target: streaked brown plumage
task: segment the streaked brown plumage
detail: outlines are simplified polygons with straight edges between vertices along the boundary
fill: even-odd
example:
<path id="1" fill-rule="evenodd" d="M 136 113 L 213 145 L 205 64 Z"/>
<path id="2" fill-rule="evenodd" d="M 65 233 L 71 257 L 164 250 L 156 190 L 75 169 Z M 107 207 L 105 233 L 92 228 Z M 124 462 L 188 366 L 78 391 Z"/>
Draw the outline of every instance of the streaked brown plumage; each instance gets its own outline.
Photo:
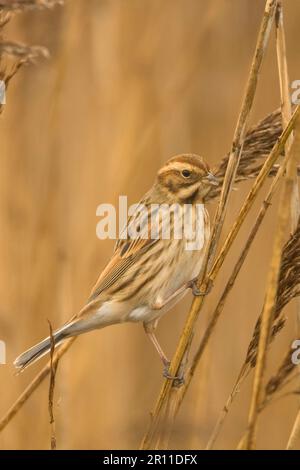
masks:
<path id="1" fill-rule="evenodd" d="M 136 211 L 128 220 L 126 229 L 129 233 L 117 241 L 113 256 L 101 274 L 84 308 L 60 329 L 55 332 L 54 337 L 56 346 L 69 337 L 78 335 L 91 330 L 126 321 L 142 321 L 146 331 L 159 353 L 164 365 L 168 366 L 168 361 L 157 341 L 154 332 L 159 318 L 181 298 L 193 284 L 193 280 L 200 270 L 209 235 L 209 218 L 203 203 L 205 197 L 213 186 L 217 184 L 206 163 L 201 157 L 191 154 L 185 154 L 171 158 L 158 172 L 156 180 L 152 188 L 141 200 Z M 187 249 L 187 244 L 191 241 L 184 231 L 182 238 L 176 239 L 175 232 L 177 221 L 183 224 L 186 205 L 191 208 L 191 227 L 198 216 L 203 226 L 197 240 L 200 244 L 198 249 Z M 42 342 L 31 348 L 16 359 L 15 366 L 23 369 L 48 352 L 50 348 L 50 341 L 48 337 Z M 166 216 L 160 209 L 174 205 L 174 210 L 169 213 L 171 236 L 165 239 L 161 233 Z M 152 236 L 154 227 L 159 231 L 159 237 Z M 135 236 L 131 236 L 133 228 L 137 232 Z"/>

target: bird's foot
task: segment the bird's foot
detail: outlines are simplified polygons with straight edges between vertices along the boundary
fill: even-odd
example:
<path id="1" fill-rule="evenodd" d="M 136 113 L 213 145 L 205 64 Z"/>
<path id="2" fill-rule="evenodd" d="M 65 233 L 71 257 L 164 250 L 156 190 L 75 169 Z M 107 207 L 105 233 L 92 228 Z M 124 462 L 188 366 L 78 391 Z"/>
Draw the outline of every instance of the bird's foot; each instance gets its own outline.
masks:
<path id="1" fill-rule="evenodd" d="M 201 296 L 205 296 L 209 294 L 211 292 L 212 286 L 213 285 L 212 282 L 210 282 L 206 291 L 202 291 L 198 288 L 197 283 L 197 279 L 193 279 L 192 282 L 191 280 L 188 287 L 192 289 L 192 291 L 193 295 L 197 297 Z"/>
<path id="2" fill-rule="evenodd" d="M 179 376 L 174 376 L 170 374 L 169 370 L 171 362 L 170 361 L 166 361 L 164 365 L 163 374 L 163 376 L 167 379 L 172 380 L 174 381 L 174 385 L 179 387 L 180 386 L 184 384 L 184 377 L 183 375 Z"/>

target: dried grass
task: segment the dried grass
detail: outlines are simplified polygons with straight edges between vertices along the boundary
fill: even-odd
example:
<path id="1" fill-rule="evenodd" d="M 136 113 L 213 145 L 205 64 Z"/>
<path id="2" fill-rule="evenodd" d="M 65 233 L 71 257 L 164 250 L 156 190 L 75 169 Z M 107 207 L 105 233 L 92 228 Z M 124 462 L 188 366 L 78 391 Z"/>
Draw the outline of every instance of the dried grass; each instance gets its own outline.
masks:
<path id="1" fill-rule="evenodd" d="M 57 5 L 63 5 L 64 0 L 0 0 L 0 10 L 11 12 L 11 11 L 16 12 L 28 10 L 37 9 L 52 8 Z"/>
<path id="2" fill-rule="evenodd" d="M 7 40 L 3 38 L 4 28 L 11 19 L 16 11 L 21 12 L 27 9 L 46 8 L 44 7 L 50 8 L 57 4 L 62 2 L 54 0 L 37 0 L 3 1 L 0 1 L 0 80 L 4 81 L 6 90 L 11 80 L 22 66 L 34 63 L 38 60 L 48 58 L 49 56 L 49 52 L 45 47 L 39 46 L 30 46 Z M 4 104 L 0 104 L 0 115 L 4 108 Z"/>
<path id="3" fill-rule="evenodd" d="M 248 78 L 244 97 L 234 133 L 232 148 L 229 156 L 221 192 L 220 200 L 214 218 L 210 240 L 203 267 L 198 279 L 198 285 L 203 292 L 207 291 L 214 281 L 235 238 L 261 186 L 282 149 L 287 137 L 292 129 L 292 122 L 287 130 L 283 134 L 264 164 L 224 244 L 218 257 L 214 260 L 229 201 L 229 197 L 233 186 L 240 159 L 249 119 L 255 95 L 259 72 L 267 45 L 272 24 L 275 14 L 276 0 L 267 0 L 257 40 L 254 54 Z M 194 299 L 180 338 L 177 348 L 170 366 L 171 375 L 176 376 L 178 372 L 192 335 L 200 312 L 203 305 L 205 296 L 201 296 Z M 146 449 L 152 448 L 156 438 L 157 429 L 161 424 L 161 416 L 170 399 L 172 384 L 172 380 L 165 380 L 152 413 L 150 424 L 141 444 L 141 448 Z M 173 416 L 166 418 L 173 421 Z M 172 394 L 175 401 L 177 397 Z M 169 407 L 174 410 L 175 406 Z"/>
<path id="4" fill-rule="evenodd" d="M 277 294 L 276 304 L 274 312 L 272 328 L 270 338 L 270 342 L 273 341 L 284 325 L 286 320 L 283 315 L 283 309 L 290 301 L 300 295 L 300 219 L 299 219 L 297 228 L 285 245 L 282 252 L 282 257 Z M 257 359 L 257 351 L 259 339 L 259 335 L 261 324 L 261 314 L 256 323 L 250 344 L 247 351 L 244 367 L 246 369 L 255 367 Z"/>
<path id="5" fill-rule="evenodd" d="M 285 325 L 286 319 L 284 315 L 284 309 L 287 304 L 300 295 L 300 219 L 299 219 L 297 228 L 294 234 L 292 234 L 282 250 L 282 255 L 276 302 L 270 333 L 269 344 L 273 341 Z M 245 360 L 242 366 L 236 382 L 226 402 L 207 445 L 208 450 L 212 447 L 217 438 L 230 407 L 235 397 L 240 390 L 242 385 L 252 369 L 256 366 L 259 340 L 261 325 L 261 314 L 256 322 L 253 332 L 251 340 L 248 347 Z"/>
<path id="6" fill-rule="evenodd" d="M 276 146 L 283 130 L 281 111 L 276 110 L 246 132 L 244 136 L 242 149 L 238 149 L 240 160 L 236 170 L 235 178 L 227 178 L 228 188 L 241 182 L 257 178 L 261 173 L 265 163 Z M 299 235 L 299 225 L 295 233 L 284 246 L 280 269 L 280 275 L 270 341 L 275 338 L 284 325 L 284 307 L 294 298 L 299 295 Z M 7 84 L 16 71 L 24 64 L 46 56 L 47 52 L 43 48 L 33 47 L 4 40 L 0 46 L 0 55 L 2 54 L 1 66 L 5 64 L 5 73 Z M 178 388 L 172 386 L 168 398 L 164 412 L 161 416 L 163 425 L 153 442 L 157 448 L 164 448 L 168 446 L 176 414 L 188 387 Z M 49 384 L 53 383 L 53 366 L 71 345 L 72 341 L 67 343 L 51 358 L 52 362 L 42 369 L 5 415 L 0 422 L 0 430 L 4 429 L 49 373 L 52 378 Z M 288 353 L 274 375 L 267 381 L 259 412 L 269 403 L 278 398 L 279 393 L 292 377 L 294 369 L 288 361 Z M 0 7 L 6 5 L 2 13 L 2 22 L 3 26 L 15 12 L 38 7 L 50 7 L 62 2 L 56 1 L 20 1 L 4 2 L 0 0 Z M 244 366 L 249 372 L 256 364 L 261 320 L 258 319 Z M 123 125 L 124 138 L 120 138 L 116 148 L 116 152 L 128 154 L 132 140 L 136 140 L 136 135 L 132 132 L 128 132 L 132 127 Z M 235 278 L 249 250 L 262 219 L 257 219 L 253 227 L 253 232 L 247 241 L 233 272 Z M 216 170 L 219 179 L 223 182 L 232 151 L 221 160 Z M 281 159 L 277 165 L 274 160 L 268 171 L 264 171 L 264 180 L 269 176 L 275 176 L 283 167 Z M 198 361 L 192 358 L 192 369 L 187 370 L 187 380 L 188 384 L 197 367 Z M 277 145 L 276 157 L 284 157 L 283 145 L 279 150 Z M 220 191 L 210 194 L 209 201 L 219 196 Z M 232 286 L 230 277 L 228 281 L 229 291 L 225 291 L 225 299 Z M 131 168 L 136 165 L 138 158 L 130 160 Z M 50 385 L 49 396 L 53 416 L 53 394 L 50 400 Z M 265 200 L 262 209 L 267 210 L 269 202 Z M 60 73 L 64 71 L 64 64 L 61 64 Z M 282 177 L 283 171 L 278 177 L 279 183 Z M 41 284 L 37 283 L 36 290 L 38 291 Z M 233 238 L 225 250 L 230 248 Z M 185 368 L 182 360 L 179 366 Z M 55 132 L 51 132 L 52 138 L 55 137 Z M 65 311 L 73 310 L 68 306 Z M 135 105 L 139 101 L 136 97 Z M 224 298 L 220 298 L 222 304 Z M 188 352 L 188 346 L 184 353 Z"/>

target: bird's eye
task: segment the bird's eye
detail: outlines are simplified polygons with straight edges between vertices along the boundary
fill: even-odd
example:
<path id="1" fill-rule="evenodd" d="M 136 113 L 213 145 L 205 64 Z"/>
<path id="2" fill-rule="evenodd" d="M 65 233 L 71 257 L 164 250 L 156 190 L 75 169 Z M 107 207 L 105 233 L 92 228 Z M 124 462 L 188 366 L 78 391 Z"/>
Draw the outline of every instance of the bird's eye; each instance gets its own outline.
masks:
<path id="1" fill-rule="evenodd" d="M 186 169 L 185 168 L 182 172 L 182 176 L 185 178 L 189 178 L 191 175 L 191 171 L 190 171 Z"/>

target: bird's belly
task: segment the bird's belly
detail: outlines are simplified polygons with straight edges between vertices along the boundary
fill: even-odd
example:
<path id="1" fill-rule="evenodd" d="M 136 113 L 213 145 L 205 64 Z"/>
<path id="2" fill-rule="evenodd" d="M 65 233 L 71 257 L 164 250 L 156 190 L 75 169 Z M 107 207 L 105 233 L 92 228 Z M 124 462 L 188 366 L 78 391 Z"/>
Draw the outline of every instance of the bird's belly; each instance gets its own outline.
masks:
<path id="1" fill-rule="evenodd" d="M 187 291 L 183 292 L 166 305 L 159 309 L 152 309 L 153 305 L 162 303 L 177 290 L 192 279 L 192 269 L 193 271 L 192 261 L 189 257 L 185 257 L 185 260 L 180 260 L 174 265 L 174 269 L 170 270 L 170 267 L 166 264 L 162 269 L 159 275 L 152 285 L 151 292 L 148 293 L 146 302 L 141 305 L 137 305 L 128 313 L 127 321 L 131 321 L 135 322 L 142 321 L 147 323 L 161 316 L 165 313 L 183 297 Z"/>
<path id="2" fill-rule="evenodd" d="M 191 252 L 187 251 L 179 258 L 173 270 L 172 270 L 166 265 L 157 280 L 157 286 L 153 290 L 153 295 L 148 299 L 147 304 L 137 306 L 130 311 L 127 320 L 135 322 L 142 321 L 147 323 L 162 316 L 184 296 L 188 292 L 185 290 L 160 309 L 152 309 L 150 305 L 163 302 L 162 303 L 176 291 L 199 274 L 203 260 L 203 252 Z M 163 284 L 162 279 L 168 279 Z"/>
<path id="3" fill-rule="evenodd" d="M 179 256 L 175 265 L 172 270 L 166 265 L 163 270 L 161 277 L 166 280 L 165 283 L 161 283 L 161 286 L 159 294 L 162 299 L 165 299 L 171 295 L 177 290 L 197 276 L 201 268 L 203 261 L 203 251 L 193 251 L 183 250 L 183 251 L 180 257 Z"/>
<path id="4" fill-rule="evenodd" d="M 142 321 L 143 322 L 149 322 L 155 318 L 156 318 L 158 312 L 153 310 L 148 306 L 150 305 L 143 305 L 135 308 L 130 312 L 128 316 L 127 321 L 136 322 Z"/>

